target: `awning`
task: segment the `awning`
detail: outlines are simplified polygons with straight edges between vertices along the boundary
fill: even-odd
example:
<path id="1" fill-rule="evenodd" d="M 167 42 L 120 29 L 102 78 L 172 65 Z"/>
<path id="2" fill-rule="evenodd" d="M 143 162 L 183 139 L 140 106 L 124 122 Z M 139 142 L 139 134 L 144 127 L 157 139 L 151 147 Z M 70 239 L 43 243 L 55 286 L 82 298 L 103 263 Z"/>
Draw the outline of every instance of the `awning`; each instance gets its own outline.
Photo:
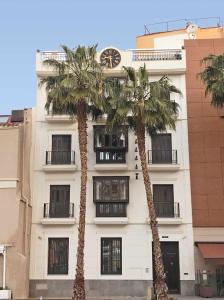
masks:
<path id="1" fill-rule="evenodd" d="M 205 259 L 217 259 L 224 258 L 224 243 L 200 243 L 198 242 L 197 244 L 200 251 L 202 255 Z"/>

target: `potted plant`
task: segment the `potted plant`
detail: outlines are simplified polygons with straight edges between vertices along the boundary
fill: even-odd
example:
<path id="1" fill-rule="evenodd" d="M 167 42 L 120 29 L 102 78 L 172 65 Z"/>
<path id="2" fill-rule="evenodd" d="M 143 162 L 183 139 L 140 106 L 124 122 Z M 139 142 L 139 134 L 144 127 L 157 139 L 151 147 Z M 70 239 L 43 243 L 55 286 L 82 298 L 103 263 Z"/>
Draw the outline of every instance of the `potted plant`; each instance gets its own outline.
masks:
<path id="1" fill-rule="evenodd" d="M 213 292 L 212 287 L 207 283 L 209 282 L 202 282 L 204 283 L 200 284 L 199 289 L 199 294 L 201 297 L 208 298 L 212 298 L 213 294 Z"/>

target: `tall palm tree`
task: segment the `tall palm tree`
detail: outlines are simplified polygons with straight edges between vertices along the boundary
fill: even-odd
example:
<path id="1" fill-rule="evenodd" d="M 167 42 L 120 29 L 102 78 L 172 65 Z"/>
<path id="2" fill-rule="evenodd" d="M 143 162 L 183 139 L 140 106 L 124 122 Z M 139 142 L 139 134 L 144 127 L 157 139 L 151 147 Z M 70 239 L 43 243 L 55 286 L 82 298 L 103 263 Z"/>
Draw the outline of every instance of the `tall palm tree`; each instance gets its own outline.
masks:
<path id="1" fill-rule="evenodd" d="M 205 91 L 205 95 L 211 94 L 212 98 L 211 104 L 216 107 L 223 107 L 224 103 L 224 54 L 220 55 L 212 55 L 212 54 L 202 59 L 201 63 L 205 66 L 205 68 L 202 72 L 198 74 L 205 85 L 206 86 Z"/>
<path id="2" fill-rule="evenodd" d="M 45 86 L 47 93 L 46 109 L 57 113 L 66 112 L 77 119 L 80 156 L 81 164 L 81 176 L 80 199 L 79 225 L 78 232 L 78 244 L 77 253 L 76 274 L 74 283 L 73 300 L 85 300 L 84 267 L 85 226 L 86 204 L 87 174 L 87 121 L 88 113 L 91 112 L 95 118 L 100 112 L 94 105 L 98 100 L 101 89 L 102 71 L 100 66 L 96 60 L 96 45 L 92 47 L 85 47 L 79 46 L 74 50 L 69 49 L 67 46 L 61 46 L 65 54 L 65 60 L 59 61 L 52 59 L 44 61 L 44 63 L 52 68 L 56 72 L 51 76 L 47 76 L 41 80 L 41 84 Z"/>
<path id="3" fill-rule="evenodd" d="M 150 179 L 146 157 L 145 140 L 146 132 L 152 134 L 161 131 L 165 131 L 167 127 L 175 130 L 175 122 L 177 117 L 178 105 L 174 102 L 170 100 L 170 92 L 181 93 L 175 86 L 171 85 L 168 78 L 164 75 L 159 81 L 149 82 L 149 77 L 145 65 L 136 71 L 132 68 L 124 68 L 126 79 L 123 83 L 117 79 L 111 80 L 105 85 L 106 89 L 107 100 L 104 104 L 104 109 L 107 113 L 108 117 L 107 122 L 113 126 L 128 125 L 134 132 L 137 137 L 137 141 L 141 163 L 149 215 L 153 241 L 153 248 L 154 262 L 156 277 L 154 281 L 155 289 L 159 299 L 167 299 L 167 286 L 165 280 L 164 268 L 162 258 L 157 223 L 156 214 L 154 206 Z"/>

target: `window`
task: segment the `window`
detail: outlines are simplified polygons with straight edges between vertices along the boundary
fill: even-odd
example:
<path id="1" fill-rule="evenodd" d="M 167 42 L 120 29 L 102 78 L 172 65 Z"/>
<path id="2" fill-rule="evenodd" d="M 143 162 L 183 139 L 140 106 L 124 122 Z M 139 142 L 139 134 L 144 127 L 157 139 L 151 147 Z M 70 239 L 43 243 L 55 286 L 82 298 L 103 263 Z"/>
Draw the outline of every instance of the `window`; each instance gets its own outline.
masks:
<path id="1" fill-rule="evenodd" d="M 101 274 L 110 274 L 114 275 L 118 274 L 122 274 L 122 239 L 120 238 L 101 238 Z"/>
<path id="2" fill-rule="evenodd" d="M 110 202 L 112 201 L 117 202 L 128 202 L 129 200 L 129 177 L 127 176 L 106 176 L 102 177 L 100 176 L 96 176 L 98 177 L 93 177 L 93 182 L 94 202 L 100 201 L 103 202 Z"/>
<path id="3" fill-rule="evenodd" d="M 49 238 L 48 241 L 48 274 L 55 274 L 53 275 L 60 274 L 68 274 L 68 266 L 69 246 L 69 239 L 67 238 Z"/>
<path id="4" fill-rule="evenodd" d="M 74 152 L 71 151 L 71 135 L 52 135 L 52 151 L 47 151 L 46 163 L 49 164 L 69 164 L 74 163 Z"/>
<path id="5" fill-rule="evenodd" d="M 177 152 L 172 153 L 172 147 L 171 134 L 158 134 L 156 135 L 152 135 L 151 138 L 152 143 L 151 160 L 152 163 L 175 163 L 176 159 L 175 154 Z"/>
<path id="6" fill-rule="evenodd" d="M 50 197 L 49 216 L 51 218 L 68 218 L 70 215 L 70 185 L 51 185 L 50 188 Z"/>
<path id="7" fill-rule="evenodd" d="M 125 163 L 125 154 L 127 150 L 128 146 L 128 131 L 126 126 L 116 127 L 118 128 L 112 128 L 109 126 L 98 125 L 94 127 L 94 148 L 96 152 L 96 163 Z"/>
<path id="8" fill-rule="evenodd" d="M 174 217 L 174 204 L 173 185 L 171 184 L 154 184 L 153 187 L 153 199 L 157 217 Z"/>
<path id="9" fill-rule="evenodd" d="M 126 217 L 126 206 L 129 200 L 129 177 L 125 176 L 126 177 L 120 176 L 106 176 L 102 177 L 93 177 L 93 198 L 96 205 L 96 217 Z"/>

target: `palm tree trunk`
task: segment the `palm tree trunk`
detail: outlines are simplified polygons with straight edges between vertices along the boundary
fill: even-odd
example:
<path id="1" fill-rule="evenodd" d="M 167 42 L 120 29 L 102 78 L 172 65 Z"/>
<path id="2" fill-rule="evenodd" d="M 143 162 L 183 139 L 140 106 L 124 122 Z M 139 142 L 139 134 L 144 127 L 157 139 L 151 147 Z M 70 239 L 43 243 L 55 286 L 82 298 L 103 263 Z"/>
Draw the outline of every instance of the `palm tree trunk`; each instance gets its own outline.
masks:
<path id="1" fill-rule="evenodd" d="M 85 226 L 86 204 L 86 197 L 87 175 L 87 118 L 86 107 L 85 103 L 81 102 L 78 106 L 77 110 L 78 130 L 79 144 L 81 164 L 81 176 L 80 199 L 80 209 L 79 218 L 78 239 L 77 258 L 76 271 L 76 275 L 75 279 L 74 284 L 73 300 L 85 300 L 85 293 L 84 270 L 84 257 L 85 235 Z"/>
<path id="2" fill-rule="evenodd" d="M 147 164 L 145 148 L 145 126 L 139 121 L 136 125 L 136 132 L 140 158 L 143 175 L 146 194 L 148 208 L 153 241 L 153 253 L 156 278 L 154 281 L 155 290 L 158 297 L 158 299 L 169 299 L 167 294 L 168 290 L 165 280 L 165 276 L 160 244 L 156 216 L 153 200 L 152 193 L 150 178 Z"/>

